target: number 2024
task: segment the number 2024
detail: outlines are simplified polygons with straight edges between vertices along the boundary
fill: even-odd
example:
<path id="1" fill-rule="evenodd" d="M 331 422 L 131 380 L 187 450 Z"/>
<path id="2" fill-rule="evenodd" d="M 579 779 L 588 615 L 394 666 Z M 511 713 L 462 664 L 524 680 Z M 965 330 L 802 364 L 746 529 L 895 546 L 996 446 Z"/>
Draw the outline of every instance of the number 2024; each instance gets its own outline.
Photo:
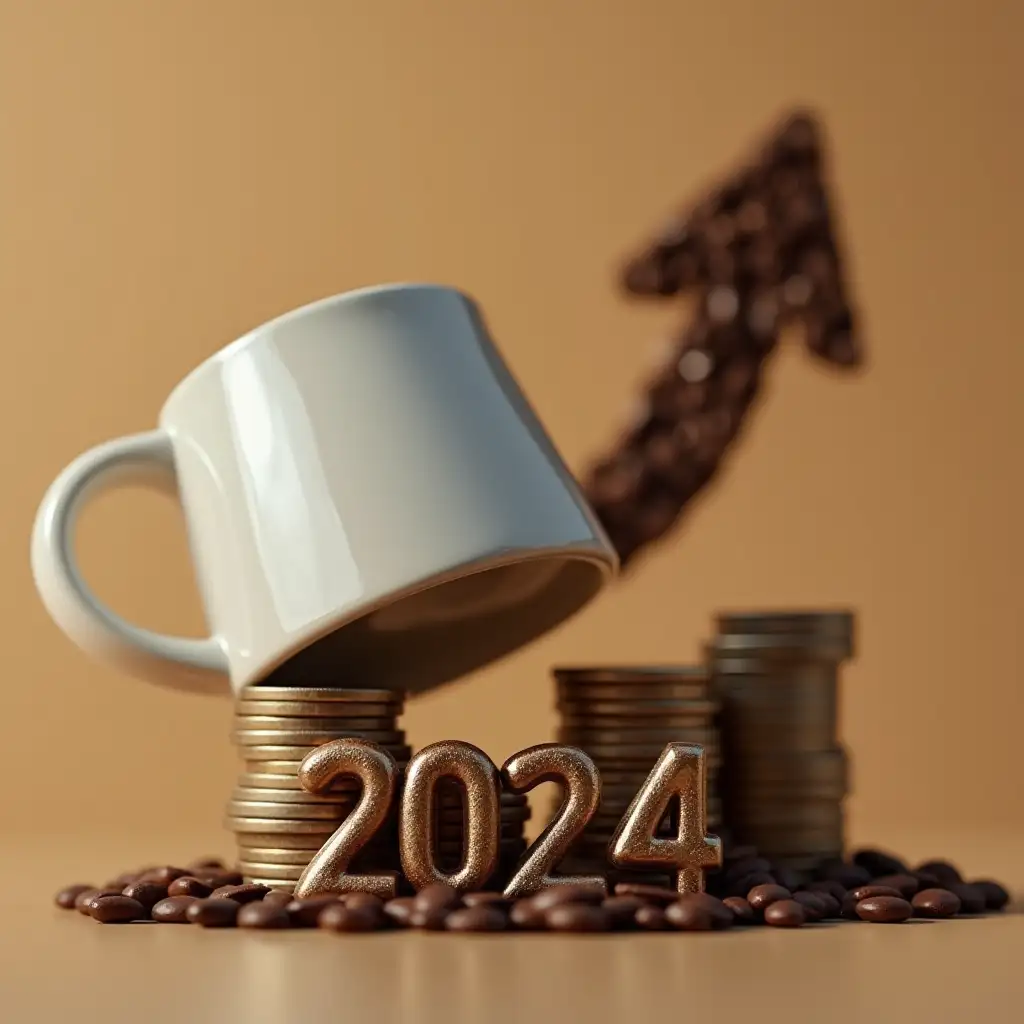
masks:
<path id="1" fill-rule="evenodd" d="M 406 767 L 399 811 L 399 851 L 403 873 L 417 890 L 441 882 L 463 892 L 480 888 L 496 870 L 499 853 L 501 789 L 522 795 L 544 782 L 561 783 L 564 795 L 560 808 L 519 862 L 503 893 L 507 898 L 522 898 L 554 885 L 607 886 L 602 876 L 554 875 L 553 870 L 599 807 L 601 788 L 600 774 L 592 759 L 578 748 L 549 742 L 516 753 L 499 769 L 482 750 L 466 742 L 450 740 L 432 744 L 419 751 Z M 609 860 L 618 867 L 660 868 L 675 871 L 678 892 L 702 891 L 704 870 L 721 864 L 721 845 L 718 837 L 705 834 L 705 756 L 701 745 L 669 742 L 620 821 L 609 846 Z M 363 783 L 357 806 L 310 861 L 294 890 L 298 898 L 329 892 L 366 891 L 387 899 L 396 895 L 396 873 L 350 874 L 349 863 L 386 821 L 401 774 L 393 757 L 374 742 L 348 737 L 326 743 L 306 756 L 297 774 L 301 786 L 311 794 L 325 795 L 338 778 L 354 777 Z M 465 827 L 463 862 L 455 873 L 444 873 L 434 864 L 435 790 L 440 779 L 453 779 L 462 785 Z M 656 836 L 657 828 L 673 798 L 679 800 L 679 824 L 676 836 Z"/>

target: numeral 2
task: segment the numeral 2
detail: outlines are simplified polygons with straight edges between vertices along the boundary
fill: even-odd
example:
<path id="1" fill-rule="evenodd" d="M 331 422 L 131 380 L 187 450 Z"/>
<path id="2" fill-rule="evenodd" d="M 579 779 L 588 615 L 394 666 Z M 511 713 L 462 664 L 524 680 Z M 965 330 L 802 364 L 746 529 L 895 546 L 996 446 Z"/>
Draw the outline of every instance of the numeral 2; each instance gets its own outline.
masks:
<path id="1" fill-rule="evenodd" d="M 387 900 L 396 895 L 396 875 L 392 871 L 376 874 L 348 874 L 348 868 L 353 858 L 373 836 L 385 821 L 393 798 L 398 770 L 394 758 L 374 742 L 353 738 L 343 738 L 325 743 L 309 753 L 304 759 L 298 771 L 299 784 L 309 793 L 322 794 L 341 776 L 356 776 L 362 783 L 362 791 L 357 805 L 305 868 L 293 892 L 297 898 L 332 892 L 368 892 Z"/>
<path id="2" fill-rule="evenodd" d="M 399 838 L 401 864 L 407 880 L 418 890 L 435 883 L 444 883 L 460 891 L 471 891 L 481 887 L 494 872 L 498 862 L 500 817 L 497 768 L 484 752 L 469 743 L 449 740 L 431 744 L 414 755 L 407 767 L 400 815 Z M 442 778 L 455 779 L 463 790 L 464 845 L 462 867 L 452 875 L 437 869 L 434 858 L 435 819 L 434 806 L 437 784 Z"/>
<path id="3" fill-rule="evenodd" d="M 505 787 L 516 793 L 525 793 L 543 782 L 560 782 L 563 786 L 563 802 L 541 834 L 522 857 L 503 894 L 507 898 L 518 899 L 555 885 L 582 885 L 607 890 L 606 881 L 600 876 L 555 875 L 551 873 L 597 810 L 600 798 L 600 775 L 592 759 L 579 748 L 551 743 L 534 746 L 512 755 L 501 769 Z"/>
<path id="4" fill-rule="evenodd" d="M 618 867 L 670 867 L 676 870 L 676 888 L 681 893 L 701 892 L 704 886 L 703 871 L 707 868 L 720 866 L 722 857 L 721 843 L 718 837 L 706 834 L 706 813 L 705 808 L 706 770 L 704 749 L 699 745 L 674 742 L 667 745 L 617 827 L 609 846 L 609 858 Z M 658 838 L 654 834 L 671 800 L 679 798 L 679 823 L 677 838 Z"/>

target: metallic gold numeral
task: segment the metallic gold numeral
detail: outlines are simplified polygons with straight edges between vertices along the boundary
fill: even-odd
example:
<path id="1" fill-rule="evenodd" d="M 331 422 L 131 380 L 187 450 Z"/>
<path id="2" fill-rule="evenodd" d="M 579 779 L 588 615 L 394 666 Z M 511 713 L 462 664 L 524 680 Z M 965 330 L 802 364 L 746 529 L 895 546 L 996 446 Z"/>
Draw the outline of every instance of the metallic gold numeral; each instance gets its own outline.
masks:
<path id="1" fill-rule="evenodd" d="M 449 740 L 435 743 L 423 748 L 410 761 L 407 767 L 400 816 L 399 837 L 401 862 L 406 878 L 418 890 L 435 883 L 447 884 L 460 891 L 479 889 L 494 872 L 498 862 L 500 821 L 499 810 L 498 769 L 485 753 L 469 743 Z M 462 867 L 453 874 L 446 874 L 436 867 L 434 856 L 435 819 L 434 810 L 437 782 L 445 777 L 458 782 L 463 793 L 464 846 Z"/>
<path id="2" fill-rule="evenodd" d="M 305 757 L 298 771 L 299 784 L 309 793 L 324 794 L 338 777 L 355 775 L 362 783 L 362 793 L 355 808 L 307 865 L 293 892 L 297 898 L 332 892 L 368 892 L 387 900 L 396 895 L 396 875 L 392 871 L 373 874 L 348 874 L 348 868 L 353 858 L 373 836 L 385 821 L 393 798 L 398 769 L 394 758 L 376 743 L 355 738 L 343 738 L 320 745 Z"/>
<path id="3" fill-rule="evenodd" d="M 609 846 L 609 859 L 619 867 L 640 867 L 661 866 L 677 869 L 676 886 L 680 893 L 701 892 L 704 886 L 703 870 L 721 865 L 721 842 L 717 836 L 707 835 L 705 803 L 706 771 L 704 749 L 701 745 L 673 742 L 666 746 L 641 790 L 636 794 L 616 830 Z M 679 797 L 679 823 L 677 838 L 658 838 L 654 834 L 671 800 Z"/>
<path id="4" fill-rule="evenodd" d="M 521 898 L 555 885 L 581 885 L 606 889 L 606 881 L 600 876 L 552 875 L 552 871 L 597 810 L 600 798 L 600 775 L 592 759 L 579 748 L 546 742 L 519 752 L 508 759 L 502 769 L 502 777 L 505 787 L 516 793 L 525 793 L 544 782 L 560 782 L 564 791 L 562 804 L 538 838 L 522 857 L 504 891 L 506 898 Z"/>

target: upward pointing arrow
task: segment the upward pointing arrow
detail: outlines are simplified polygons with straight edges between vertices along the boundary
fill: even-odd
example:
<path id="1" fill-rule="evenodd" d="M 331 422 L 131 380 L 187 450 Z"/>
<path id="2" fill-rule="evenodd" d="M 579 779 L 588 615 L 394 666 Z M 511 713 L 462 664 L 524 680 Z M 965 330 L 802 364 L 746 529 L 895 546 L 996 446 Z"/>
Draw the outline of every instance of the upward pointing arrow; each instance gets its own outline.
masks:
<path id="1" fill-rule="evenodd" d="M 625 566 L 645 547 L 671 532 L 685 508 L 714 477 L 759 393 L 765 363 L 776 347 L 782 328 L 798 320 L 808 348 L 816 358 L 846 370 L 862 364 L 862 350 L 847 292 L 828 194 L 819 125 L 810 113 L 798 112 L 784 119 L 748 164 L 725 180 L 625 265 L 623 285 L 634 296 L 666 299 L 690 293 L 696 297 L 697 313 L 682 331 L 670 357 L 646 384 L 643 416 L 622 435 L 613 450 L 594 464 L 584 487 Z"/>

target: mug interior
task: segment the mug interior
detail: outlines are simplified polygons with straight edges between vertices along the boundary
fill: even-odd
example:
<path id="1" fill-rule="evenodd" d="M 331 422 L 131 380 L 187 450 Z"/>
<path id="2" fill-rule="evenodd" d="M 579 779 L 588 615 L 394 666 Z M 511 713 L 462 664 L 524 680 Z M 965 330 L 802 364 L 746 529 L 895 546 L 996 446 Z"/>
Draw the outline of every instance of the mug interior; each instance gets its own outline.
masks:
<path id="1" fill-rule="evenodd" d="M 563 554 L 490 567 L 407 594 L 340 626 L 301 649 L 259 681 L 268 685 L 377 687 L 422 692 L 466 674 L 500 658 L 554 628 L 586 604 L 601 589 L 610 572 L 608 565 L 591 558 L 569 557 Z"/>

